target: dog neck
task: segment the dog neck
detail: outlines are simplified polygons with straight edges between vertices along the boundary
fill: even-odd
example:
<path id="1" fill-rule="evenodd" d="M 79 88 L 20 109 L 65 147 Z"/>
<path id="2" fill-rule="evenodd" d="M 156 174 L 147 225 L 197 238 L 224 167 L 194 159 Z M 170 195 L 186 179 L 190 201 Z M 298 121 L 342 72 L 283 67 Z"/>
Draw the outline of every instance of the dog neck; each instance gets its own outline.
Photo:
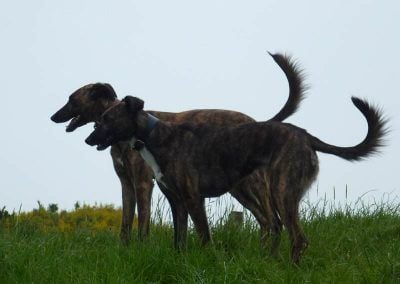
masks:
<path id="1" fill-rule="evenodd" d="M 166 185 L 162 179 L 163 175 L 160 168 L 153 155 L 146 147 L 145 143 L 153 130 L 159 122 L 159 119 L 148 113 L 146 115 L 147 119 L 145 128 L 141 131 L 139 135 L 132 137 L 129 141 L 129 146 L 133 149 L 137 150 L 145 161 L 148 166 L 152 169 L 155 179 L 160 183 L 166 187 Z"/>
<path id="2" fill-rule="evenodd" d="M 159 122 L 159 119 L 148 113 L 144 112 L 142 113 L 144 114 L 138 114 L 141 116 L 137 118 L 138 127 L 139 125 L 138 130 L 134 136 L 135 138 L 144 142 L 146 142 L 152 132 Z"/>

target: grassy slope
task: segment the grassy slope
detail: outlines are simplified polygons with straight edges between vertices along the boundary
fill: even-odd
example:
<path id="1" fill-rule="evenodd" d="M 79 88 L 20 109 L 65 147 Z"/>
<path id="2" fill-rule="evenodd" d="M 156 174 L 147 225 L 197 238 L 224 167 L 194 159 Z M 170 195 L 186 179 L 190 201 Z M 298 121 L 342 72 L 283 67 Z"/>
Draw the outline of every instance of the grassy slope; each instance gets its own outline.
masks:
<path id="1" fill-rule="evenodd" d="M 134 242 L 128 247 L 121 246 L 116 232 L 95 232 L 88 230 L 75 231 L 71 233 L 43 233 L 21 225 L 9 230 L 0 230 L 0 283 L 66 283 L 96 282 L 125 283 L 171 283 L 175 282 L 186 283 L 297 283 L 303 282 L 322 283 L 400 283 L 400 218 L 398 214 L 381 211 L 370 214 L 358 214 L 350 216 L 339 212 L 326 217 L 316 215 L 303 223 L 310 245 L 303 258 L 300 267 L 293 267 L 288 260 L 289 252 L 286 232 L 284 232 L 281 248 L 282 258 L 278 260 L 270 258 L 260 250 L 257 228 L 248 222 L 242 230 L 226 226 L 217 226 L 213 231 L 215 245 L 204 249 L 200 248 L 194 232 L 189 235 L 188 251 L 182 253 L 176 252 L 172 247 L 172 229 L 153 225 L 151 237 L 143 243 Z"/>

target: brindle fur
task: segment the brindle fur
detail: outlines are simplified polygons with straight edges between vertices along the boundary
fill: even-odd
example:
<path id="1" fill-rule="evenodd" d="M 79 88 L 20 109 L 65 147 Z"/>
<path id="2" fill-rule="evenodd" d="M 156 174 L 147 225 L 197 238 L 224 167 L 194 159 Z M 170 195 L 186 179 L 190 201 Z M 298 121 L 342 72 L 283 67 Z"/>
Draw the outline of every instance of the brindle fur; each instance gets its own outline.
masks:
<path id="1" fill-rule="evenodd" d="M 152 172 L 137 152 L 132 150 L 126 142 L 119 142 L 111 146 L 111 154 L 115 170 L 121 183 L 122 189 L 122 211 L 121 238 L 124 243 L 128 243 L 131 238 L 132 226 L 136 203 L 138 207 L 139 240 L 148 236 L 149 228 L 151 196 L 153 187 Z M 52 116 L 52 120 L 57 123 L 71 121 L 67 127 L 68 133 L 87 123 L 97 121 L 105 110 L 118 102 L 115 92 L 109 84 L 96 83 L 84 86 L 73 93 L 66 104 Z M 268 231 L 280 231 L 282 226 L 276 212 L 272 211 L 270 202 L 269 191 L 265 189 L 266 181 L 265 177 L 266 173 L 262 170 L 258 170 L 236 185 L 230 192 L 243 206 L 250 210 L 260 224 L 261 240 L 262 247 L 266 245 Z M 250 117 L 238 112 L 217 110 L 194 110 L 178 113 L 148 111 L 162 120 L 177 123 L 188 121 L 199 123 L 209 123 L 221 126 L 231 125 L 255 121 Z M 302 82 L 302 72 L 290 57 L 279 54 L 271 55 L 275 61 L 285 73 L 289 84 L 289 97 L 284 107 L 271 120 L 282 121 L 295 112 L 304 96 L 305 87 Z M 179 230 L 181 235 L 186 235 L 185 226 L 184 230 Z M 272 215 L 275 220 L 268 220 Z M 271 229 L 268 224 L 275 224 Z M 184 216 L 179 218 L 183 219 L 188 218 Z M 180 216 L 180 212 L 174 214 Z"/>
<path id="2" fill-rule="evenodd" d="M 361 99 L 352 98 L 354 104 L 364 115 L 368 123 L 368 133 L 364 141 L 354 147 L 339 147 L 325 143 L 300 128 L 290 124 L 278 122 L 253 122 L 232 126 L 222 127 L 212 124 L 174 123 L 158 121 L 151 130 L 148 126 L 149 114 L 143 110 L 144 103 L 141 99 L 129 96 L 106 111 L 95 129 L 85 141 L 90 145 L 97 145 L 97 150 L 103 150 L 113 143 L 133 138 L 142 140 L 147 148 L 154 156 L 164 176 L 162 182 L 166 184 L 162 189 L 170 203 L 174 219 L 175 243 L 178 247 L 185 245 L 185 233 L 187 217 L 189 213 L 203 245 L 211 241 L 203 198 L 220 196 L 240 184 L 256 170 L 264 169 L 267 191 L 270 195 L 270 203 L 287 229 L 290 238 L 292 261 L 298 265 L 302 251 L 309 245 L 307 239 L 301 228 L 299 220 L 299 202 L 318 174 L 318 160 L 316 151 L 332 154 L 348 160 L 359 160 L 376 152 L 382 144 L 382 139 L 386 133 L 385 121 L 379 111 Z M 278 250 L 281 227 L 273 221 L 277 216 L 269 211 L 264 217 L 270 221 L 271 228 L 277 227 L 272 232 L 274 241 L 272 251 Z"/>

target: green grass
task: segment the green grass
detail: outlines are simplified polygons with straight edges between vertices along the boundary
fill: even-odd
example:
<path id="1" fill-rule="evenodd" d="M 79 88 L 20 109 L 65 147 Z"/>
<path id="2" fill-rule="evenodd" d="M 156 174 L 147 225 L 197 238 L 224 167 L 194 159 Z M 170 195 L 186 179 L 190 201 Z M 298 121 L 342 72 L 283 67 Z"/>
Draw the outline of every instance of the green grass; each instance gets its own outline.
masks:
<path id="1" fill-rule="evenodd" d="M 200 248 L 195 232 L 189 232 L 188 249 L 184 252 L 174 251 L 172 244 L 172 228 L 153 224 L 149 239 L 141 243 L 135 240 L 127 247 L 120 244 L 117 232 L 108 231 L 95 232 L 90 230 L 76 230 L 70 233 L 52 232 L 46 233 L 26 224 L 18 224 L 10 229 L 0 229 L 0 283 L 305 283 L 400 283 L 400 216 L 398 207 L 392 208 L 381 206 L 372 210 L 361 210 L 353 211 L 347 208 L 327 214 L 312 208 L 307 210 L 307 216 L 303 221 L 303 228 L 310 242 L 299 267 L 293 266 L 289 260 L 289 246 L 285 230 L 281 246 L 281 259 L 272 259 L 260 249 L 259 242 L 258 228 L 251 220 L 247 220 L 243 228 L 236 228 L 228 225 L 218 224 L 213 227 L 214 245 L 206 248 Z"/>

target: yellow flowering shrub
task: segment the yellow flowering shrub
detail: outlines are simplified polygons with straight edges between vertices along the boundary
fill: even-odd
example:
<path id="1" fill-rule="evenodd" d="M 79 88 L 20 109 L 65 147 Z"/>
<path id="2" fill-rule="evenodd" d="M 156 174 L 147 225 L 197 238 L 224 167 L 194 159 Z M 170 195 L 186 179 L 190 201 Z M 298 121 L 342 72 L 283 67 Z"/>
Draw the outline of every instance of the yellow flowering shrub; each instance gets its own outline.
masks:
<path id="1" fill-rule="evenodd" d="M 10 229 L 16 226 L 26 226 L 34 230 L 38 230 L 44 232 L 58 231 L 67 233 L 79 230 L 89 230 L 94 232 L 99 231 L 108 231 L 119 232 L 122 216 L 122 210 L 111 205 L 99 205 L 89 206 L 91 205 L 76 206 L 74 210 L 70 211 L 53 212 L 56 210 L 45 209 L 39 202 L 39 209 L 35 209 L 29 212 L 14 213 L 0 219 L 0 226 L 4 229 Z M 137 229 L 137 220 L 135 217 L 133 226 Z"/>

